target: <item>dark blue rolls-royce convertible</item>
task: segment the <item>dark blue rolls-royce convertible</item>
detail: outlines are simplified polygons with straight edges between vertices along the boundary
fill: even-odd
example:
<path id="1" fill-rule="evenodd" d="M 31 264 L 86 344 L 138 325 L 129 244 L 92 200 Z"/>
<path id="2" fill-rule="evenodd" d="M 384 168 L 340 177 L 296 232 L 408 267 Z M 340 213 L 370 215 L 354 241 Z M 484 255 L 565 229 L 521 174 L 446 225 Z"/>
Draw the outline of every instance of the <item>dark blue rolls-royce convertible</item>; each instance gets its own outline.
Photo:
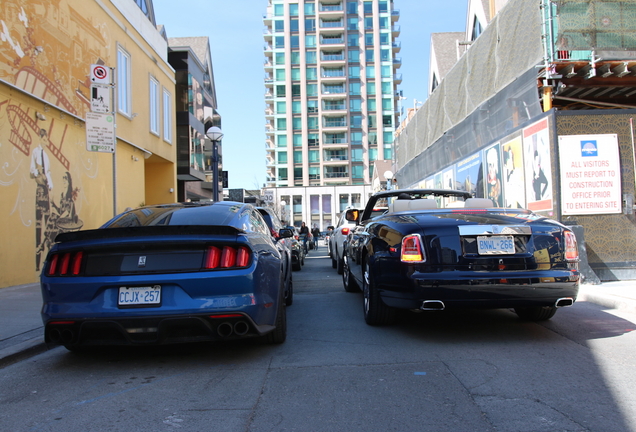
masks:
<path id="1" fill-rule="evenodd" d="M 422 311 L 464 308 L 513 308 L 521 319 L 536 321 L 552 318 L 558 308 L 572 305 L 576 300 L 579 286 L 578 253 L 576 238 L 572 230 L 556 221 L 522 209 L 495 208 L 491 199 L 475 198 L 465 191 L 422 189 L 381 191 L 371 197 L 364 210 L 347 210 L 346 218 L 357 223 L 345 242 L 343 283 L 347 291 L 363 290 L 364 318 L 369 325 L 385 325 L 393 322 L 398 309 Z M 379 216 L 378 208 L 386 209 Z"/>

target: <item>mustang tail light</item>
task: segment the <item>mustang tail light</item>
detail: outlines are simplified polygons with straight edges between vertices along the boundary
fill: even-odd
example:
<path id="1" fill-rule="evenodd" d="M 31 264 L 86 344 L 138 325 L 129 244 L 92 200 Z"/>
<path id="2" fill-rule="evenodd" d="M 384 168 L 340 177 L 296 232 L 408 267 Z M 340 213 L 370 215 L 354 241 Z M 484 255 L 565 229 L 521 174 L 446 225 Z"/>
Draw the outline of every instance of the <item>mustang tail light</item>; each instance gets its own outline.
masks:
<path id="1" fill-rule="evenodd" d="M 226 246 L 221 247 L 215 246 L 208 246 L 204 260 L 204 269 L 229 268 L 244 268 L 249 266 L 250 260 L 250 251 L 247 247 L 241 246 L 240 247 Z"/>
<path id="2" fill-rule="evenodd" d="M 349 228 L 345 227 L 343 227 L 341 231 L 342 235 L 346 235 L 345 236 L 349 234 L 350 230 Z"/>
<path id="3" fill-rule="evenodd" d="M 578 251 L 577 242 L 575 235 L 572 231 L 564 231 L 565 249 L 565 255 L 566 261 L 578 261 L 579 257 Z"/>
<path id="4" fill-rule="evenodd" d="M 402 239 L 401 250 L 401 261 L 404 262 L 411 263 L 426 262 L 426 257 L 422 245 L 422 241 L 419 234 L 412 234 L 406 236 Z"/>
<path id="5" fill-rule="evenodd" d="M 50 261 L 47 272 L 47 276 L 64 276 L 79 275 L 81 271 L 84 255 L 84 251 L 79 251 L 74 253 L 68 252 L 55 254 L 50 257 Z"/>

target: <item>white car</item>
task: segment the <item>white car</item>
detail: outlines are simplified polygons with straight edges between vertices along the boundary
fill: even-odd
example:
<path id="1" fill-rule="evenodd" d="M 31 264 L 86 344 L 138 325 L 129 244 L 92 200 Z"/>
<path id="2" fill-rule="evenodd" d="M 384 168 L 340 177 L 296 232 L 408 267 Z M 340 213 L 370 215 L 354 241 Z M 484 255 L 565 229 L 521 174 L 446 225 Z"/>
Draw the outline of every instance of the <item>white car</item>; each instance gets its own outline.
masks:
<path id="1" fill-rule="evenodd" d="M 343 244 L 351 229 L 356 226 L 355 221 L 347 221 L 345 218 L 345 212 L 343 212 L 333 233 L 330 237 L 330 254 L 332 261 L 332 267 L 337 269 L 338 274 L 342 274 L 344 269 L 343 252 Z"/>

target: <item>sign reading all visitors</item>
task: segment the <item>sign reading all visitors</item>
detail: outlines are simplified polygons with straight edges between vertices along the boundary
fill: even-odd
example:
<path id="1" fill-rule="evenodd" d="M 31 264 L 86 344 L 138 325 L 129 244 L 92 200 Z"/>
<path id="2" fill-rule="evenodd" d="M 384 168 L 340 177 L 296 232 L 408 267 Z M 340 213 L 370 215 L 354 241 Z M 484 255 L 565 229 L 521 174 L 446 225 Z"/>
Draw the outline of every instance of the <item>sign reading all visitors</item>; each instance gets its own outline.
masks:
<path id="1" fill-rule="evenodd" d="M 621 181 L 618 140 L 616 134 L 605 134 L 601 135 L 581 135 L 559 136 L 559 151 L 561 175 L 561 203 L 563 215 L 609 214 L 622 212 Z"/>

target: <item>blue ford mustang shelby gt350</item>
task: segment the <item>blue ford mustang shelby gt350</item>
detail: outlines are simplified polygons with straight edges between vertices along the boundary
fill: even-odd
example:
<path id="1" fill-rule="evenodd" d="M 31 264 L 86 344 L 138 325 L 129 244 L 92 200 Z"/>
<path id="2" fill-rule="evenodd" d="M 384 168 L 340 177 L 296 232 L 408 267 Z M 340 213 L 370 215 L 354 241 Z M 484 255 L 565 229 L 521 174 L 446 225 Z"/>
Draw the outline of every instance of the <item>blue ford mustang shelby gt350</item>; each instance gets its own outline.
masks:
<path id="1" fill-rule="evenodd" d="M 472 197 L 468 192 L 448 190 L 411 189 L 380 192 L 372 196 L 363 211 L 347 210 L 346 218 L 357 223 L 345 242 L 343 283 L 347 291 L 363 290 L 365 321 L 371 325 L 389 324 L 394 320 L 397 309 L 424 310 L 437 310 L 457 308 L 513 308 L 520 318 L 537 321 L 551 318 L 559 307 L 572 305 L 578 296 L 579 280 L 577 241 L 573 231 L 556 221 L 522 209 L 494 208 L 492 200 Z M 388 209 L 381 215 L 376 217 L 378 206 Z"/>
<path id="2" fill-rule="evenodd" d="M 124 212 L 97 229 L 59 234 L 48 255 L 41 277 L 43 301 L 42 317 L 45 328 L 45 342 L 53 344 L 61 344 L 71 350 L 93 345 L 128 345 L 165 344 L 262 336 L 270 343 L 283 343 L 286 337 L 286 320 L 285 291 L 292 283 L 284 273 L 283 258 L 267 225 L 258 211 L 252 205 L 235 202 L 216 202 L 209 204 L 190 203 L 150 206 Z M 292 237 L 292 230 L 280 229 L 279 238 Z"/>

